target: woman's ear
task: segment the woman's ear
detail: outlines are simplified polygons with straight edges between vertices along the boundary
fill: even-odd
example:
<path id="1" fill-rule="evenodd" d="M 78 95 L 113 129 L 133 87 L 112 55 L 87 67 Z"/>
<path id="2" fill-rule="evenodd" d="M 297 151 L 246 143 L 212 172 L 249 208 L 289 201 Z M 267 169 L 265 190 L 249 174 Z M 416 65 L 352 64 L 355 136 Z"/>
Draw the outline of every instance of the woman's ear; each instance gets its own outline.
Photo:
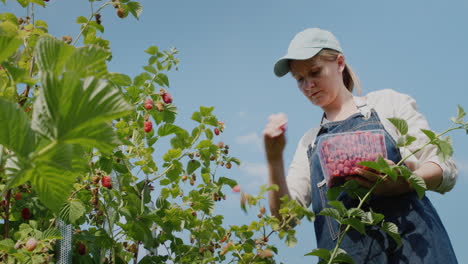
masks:
<path id="1" fill-rule="evenodd" d="M 344 70 L 346 65 L 344 55 L 340 54 L 337 55 L 337 59 L 338 69 L 341 74 Z"/>

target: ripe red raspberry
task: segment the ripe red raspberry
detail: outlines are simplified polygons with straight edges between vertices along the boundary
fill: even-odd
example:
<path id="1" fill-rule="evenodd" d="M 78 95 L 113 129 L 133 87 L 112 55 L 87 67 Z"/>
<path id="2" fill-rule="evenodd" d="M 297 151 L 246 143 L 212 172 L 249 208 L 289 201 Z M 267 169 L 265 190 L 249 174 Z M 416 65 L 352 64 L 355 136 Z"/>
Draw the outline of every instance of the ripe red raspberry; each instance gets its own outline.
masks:
<path id="1" fill-rule="evenodd" d="M 162 94 L 162 98 L 164 102 L 164 103 L 168 104 L 172 103 L 173 99 L 171 94 L 167 92 L 166 92 Z"/>
<path id="2" fill-rule="evenodd" d="M 36 248 L 37 244 L 37 240 L 35 238 L 31 238 L 26 242 L 25 247 L 27 251 L 32 251 Z"/>
<path id="3" fill-rule="evenodd" d="M 78 254 L 83 255 L 87 254 L 86 253 L 86 245 L 84 243 L 78 242 L 76 245 L 76 249 L 78 253 Z"/>
<path id="4" fill-rule="evenodd" d="M 110 176 L 103 176 L 101 180 L 102 186 L 108 188 L 108 189 L 112 188 L 111 180 Z"/>
<path id="5" fill-rule="evenodd" d="M 214 128 L 214 132 L 216 136 L 217 134 L 217 137 L 220 133 L 219 129 L 218 128 Z"/>
<path id="6" fill-rule="evenodd" d="M 23 208 L 21 212 L 21 215 L 24 220 L 27 220 L 31 218 L 31 213 L 29 208 Z"/>
<path id="7" fill-rule="evenodd" d="M 144 124 L 144 129 L 146 133 L 149 133 L 152 129 L 152 122 L 150 121 L 145 121 Z"/>
<path id="8" fill-rule="evenodd" d="M 144 104 L 145 109 L 150 110 L 153 108 L 153 103 L 152 99 L 148 98 L 148 100 L 147 98 Z"/>
<path id="9" fill-rule="evenodd" d="M 14 199 L 17 200 L 21 200 L 22 198 L 22 193 L 21 192 L 17 192 L 16 194 L 15 192 Z"/>

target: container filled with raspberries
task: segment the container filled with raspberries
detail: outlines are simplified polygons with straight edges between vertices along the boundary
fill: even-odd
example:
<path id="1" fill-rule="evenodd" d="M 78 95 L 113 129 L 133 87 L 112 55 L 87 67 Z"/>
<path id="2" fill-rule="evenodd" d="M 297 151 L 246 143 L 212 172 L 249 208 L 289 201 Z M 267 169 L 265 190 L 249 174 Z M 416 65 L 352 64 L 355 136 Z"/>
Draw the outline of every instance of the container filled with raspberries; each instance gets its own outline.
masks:
<path id="1" fill-rule="evenodd" d="M 325 135 L 319 139 L 317 144 L 319 157 L 324 177 L 328 187 L 331 187 L 343 184 L 347 176 L 355 175 L 354 169 L 359 168 L 363 168 L 357 163 L 364 161 L 376 161 L 379 155 L 386 159 L 386 148 L 384 130 L 368 130 L 366 131 L 357 131 Z"/>

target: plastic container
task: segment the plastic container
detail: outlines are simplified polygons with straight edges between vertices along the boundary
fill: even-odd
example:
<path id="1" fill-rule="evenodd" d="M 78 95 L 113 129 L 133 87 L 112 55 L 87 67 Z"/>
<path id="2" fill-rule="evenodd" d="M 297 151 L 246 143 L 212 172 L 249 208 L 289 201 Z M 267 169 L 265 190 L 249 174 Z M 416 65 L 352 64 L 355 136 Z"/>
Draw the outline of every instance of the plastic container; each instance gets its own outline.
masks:
<path id="1" fill-rule="evenodd" d="M 328 187 L 343 183 L 346 176 L 355 174 L 353 169 L 363 166 L 356 164 L 362 161 L 376 161 L 379 155 L 385 158 L 387 157 L 386 152 L 385 136 L 383 130 L 369 130 L 365 131 L 359 131 L 331 134 L 322 136 L 318 143 L 319 158 L 325 179 Z"/>

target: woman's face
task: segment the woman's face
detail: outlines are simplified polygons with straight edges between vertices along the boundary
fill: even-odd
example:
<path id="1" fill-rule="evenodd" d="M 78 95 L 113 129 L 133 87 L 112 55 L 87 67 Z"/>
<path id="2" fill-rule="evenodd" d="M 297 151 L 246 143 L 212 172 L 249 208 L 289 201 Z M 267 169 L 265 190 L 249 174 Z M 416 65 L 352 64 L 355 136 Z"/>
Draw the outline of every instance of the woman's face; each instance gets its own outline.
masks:
<path id="1" fill-rule="evenodd" d="M 322 108 L 326 108 L 331 103 L 335 100 L 340 91 L 342 91 L 344 85 L 342 79 L 342 74 L 345 65 L 344 58 L 340 53 L 335 61 L 330 61 L 322 59 L 318 56 L 305 60 L 290 60 L 290 69 L 293 76 L 296 80 L 298 86 L 305 96 L 314 104 Z"/>

